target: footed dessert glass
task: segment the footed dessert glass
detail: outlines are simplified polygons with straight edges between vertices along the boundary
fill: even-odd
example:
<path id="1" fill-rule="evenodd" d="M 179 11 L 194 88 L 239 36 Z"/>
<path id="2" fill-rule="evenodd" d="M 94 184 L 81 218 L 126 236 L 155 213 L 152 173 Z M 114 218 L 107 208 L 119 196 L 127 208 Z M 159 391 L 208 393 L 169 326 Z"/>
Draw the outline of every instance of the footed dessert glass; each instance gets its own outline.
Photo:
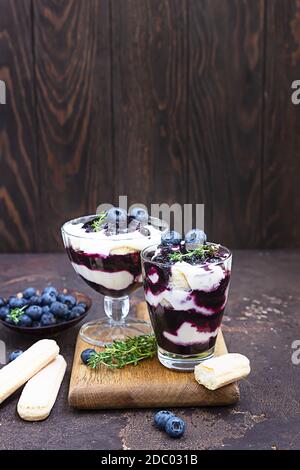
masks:
<path id="1" fill-rule="evenodd" d="M 66 222 L 62 228 L 62 235 L 66 251 L 76 273 L 92 288 L 104 296 L 104 308 L 107 318 L 88 322 L 81 327 L 80 334 L 83 339 L 91 344 L 98 346 L 103 346 L 111 343 L 115 340 L 122 340 L 129 336 L 134 336 L 151 333 L 152 329 L 148 322 L 129 316 L 130 304 L 129 295 L 142 285 L 141 265 L 140 254 L 143 249 L 153 243 L 160 243 L 161 236 L 168 228 L 167 224 L 162 220 L 150 217 L 142 231 L 105 235 L 101 232 L 91 233 L 87 232 L 82 228 L 97 218 L 97 215 L 90 215 Z"/>
<path id="2" fill-rule="evenodd" d="M 228 249 L 218 245 L 219 259 L 208 259 L 191 264 L 184 261 L 170 263 L 151 260 L 159 248 L 155 244 L 144 249 L 141 255 L 144 290 L 151 321 L 158 345 L 158 357 L 160 362 L 168 368 L 180 370 L 193 370 L 197 364 L 213 355 L 217 336 L 227 301 L 230 280 L 232 256 Z"/>

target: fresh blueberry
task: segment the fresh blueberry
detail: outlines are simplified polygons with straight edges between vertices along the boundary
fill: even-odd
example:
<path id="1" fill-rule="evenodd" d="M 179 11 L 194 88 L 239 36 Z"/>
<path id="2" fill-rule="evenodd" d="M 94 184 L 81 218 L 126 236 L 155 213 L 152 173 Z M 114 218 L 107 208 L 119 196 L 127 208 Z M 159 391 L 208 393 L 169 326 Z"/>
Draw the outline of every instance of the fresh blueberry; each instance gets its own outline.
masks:
<path id="1" fill-rule="evenodd" d="M 36 289 L 32 287 L 28 287 L 30 288 L 25 289 L 23 293 L 23 297 L 26 299 L 28 299 L 35 295 L 36 295 Z"/>
<path id="2" fill-rule="evenodd" d="M 32 324 L 32 320 L 30 316 L 26 314 L 24 314 L 20 316 L 17 325 L 21 327 L 30 327 Z"/>
<path id="3" fill-rule="evenodd" d="M 173 416 L 168 419 L 165 426 L 165 430 L 168 435 L 173 438 L 178 438 L 182 437 L 185 431 L 185 427 L 186 427 L 185 423 L 182 419 L 175 416 Z"/>
<path id="4" fill-rule="evenodd" d="M 13 361 L 22 354 L 23 354 L 23 351 L 21 350 L 16 350 L 14 351 L 10 354 L 8 358 L 9 362 L 12 362 Z"/>
<path id="5" fill-rule="evenodd" d="M 64 318 L 67 316 L 68 312 L 68 307 L 67 305 L 60 302 L 55 301 L 51 306 L 50 308 L 50 312 L 54 315 L 59 318 Z"/>
<path id="6" fill-rule="evenodd" d="M 70 308 L 74 307 L 76 304 L 76 300 L 74 296 L 70 295 L 66 295 L 65 297 L 64 304 L 65 304 Z"/>
<path id="7" fill-rule="evenodd" d="M 68 320 L 75 320 L 73 319 L 78 318 L 82 315 L 80 313 L 75 311 L 76 312 L 71 311 L 68 317 Z"/>
<path id="8" fill-rule="evenodd" d="M 10 297 L 9 302 L 9 306 L 12 308 L 22 308 L 24 305 L 24 301 L 26 305 L 26 303 L 25 299 L 14 297 Z"/>
<path id="9" fill-rule="evenodd" d="M 5 306 L 6 304 L 6 300 L 5 302 L 4 298 L 0 297 L 0 308 Z"/>
<path id="10" fill-rule="evenodd" d="M 90 359 L 91 355 L 95 353 L 96 351 L 93 349 L 88 349 L 84 350 L 81 354 L 81 359 L 84 364 L 88 364 L 88 360 Z"/>
<path id="11" fill-rule="evenodd" d="M 67 297 L 63 294 L 59 294 L 57 297 L 57 301 L 64 303 L 65 301 L 65 297 Z"/>
<path id="12" fill-rule="evenodd" d="M 77 307 L 81 307 L 84 308 L 85 312 L 87 309 L 87 304 L 84 302 L 79 302 L 77 305 Z"/>
<path id="13" fill-rule="evenodd" d="M 169 231 L 162 235 L 161 239 L 161 243 L 164 245 L 179 245 L 182 240 L 182 238 L 178 232 L 174 231 Z"/>
<path id="14" fill-rule="evenodd" d="M 9 315 L 7 315 L 6 319 L 5 317 L 5 322 L 11 325 L 15 325 L 14 321 L 13 321 Z"/>
<path id="15" fill-rule="evenodd" d="M 154 415 L 154 422 L 157 427 L 162 430 L 165 430 L 166 423 L 167 421 L 170 417 L 174 417 L 175 415 L 169 411 L 165 410 L 161 410 Z"/>
<path id="16" fill-rule="evenodd" d="M 36 295 L 32 296 L 28 301 L 28 304 L 29 306 L 34 305 L 39 305 L 37 306 L 41 305 L 41 297 Z"/>
<path id="17" fill-rule="evenodd" d="M 42 293 L 42 294 L 53 293 L 54 293 L 55 297 L 59 296 L 58 295 L 58 291 L 52 286 L 48 286 L 46 287 L 45 287 Z"/>
<path id="18" fill-rule="evenodd" d="M 37 328 L 41 327 L 41 323 L 38 321 L 33 321 L 32 326 L 33 328 Z"/>
<path id="19" fill-rule="evenodd" d="M 126 211 L 118 207 L 114 207 L 110 209 L 109 209 L 107 213 L 107 221 L 108 223 L 117 224 L 117 223 L 121 225 L 127 222 L 127 215 Z"/>
<path id="20" fill-rule="evenodd" d="M 50 305 L 54 302 L 56 301 L 56 296 L 54 292 L 52 291 L 47 293 L 46 293 L 41 296 L 41 305 L 43 306 Z"/>
<path id="21" fill-rule="evenodd" d="M 71 309 L 71 313 L 75 314 L 79 313 L 77 314 L 82 315 L 85 313 L 85 309 L 81 306 L 78 305 L 76 306 Z"/>
<path id="22" fill-rule="evenodd" d="M 42 307 L 42 314 L 50 313 L 50 306 L 48 305 L 46 305 Z"/>
<path id="23" fill-rule="evenodd" d="M 147 222 L 148 220 L 148 211 L 143 208 L 138 207 L 134 207 L 130 212 L 130 215 L 140 222 Z"/>
<path id="24" fill-rule="evenodd" d="M 5 320 L 7 316 L 8 314 L 9 316 L 10 311 L 11 310 L 7 307 L 4 306 L 0 308 L 0 318 L 1 320 Z"/>
<path id="25" fill-rule="evenodd" d="M 51 313 L 46 313 L 41 316 L 41 318 L 40 322 L 41 326 L 47 326 L 54 325 L 56 322 L 56 320 L 53 314 Z"/>
<path id="26" fill-rule="evenodd" d="M 185 235 L 185 239 L 186 243 L 196 244 L 200 244 L 202 245 L 206 243 L 207 239 L 207 237 L 204 231 L 199 229 L 192 229 Z"/>
<path id="27" fill-rule="evenodd" d="M 42 307 L 38 306 L 34 305 L 36 306 L 31 306 L 26 309 L 26 315 L 27 315 L 34 321 L 39 321 L 42 315 L 43 311 Z"/>

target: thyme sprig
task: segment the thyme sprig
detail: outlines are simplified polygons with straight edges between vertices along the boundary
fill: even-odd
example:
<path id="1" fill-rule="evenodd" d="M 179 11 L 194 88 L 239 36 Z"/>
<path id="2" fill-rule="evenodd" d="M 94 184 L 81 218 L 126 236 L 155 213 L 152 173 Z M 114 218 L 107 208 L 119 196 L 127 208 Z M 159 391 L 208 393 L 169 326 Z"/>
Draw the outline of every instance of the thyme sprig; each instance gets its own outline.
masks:
<path id="1" fill-rule="evenodd" d="M 186 253 L 176 252 L 169 255 L 169 260 L 178 262 L 182 261 L 182 260 L 191 258 L 194 256 L 196 256 L 202 259 L 203 259 L 215 256 L 218 253 L 219 249 L 219 245 L 201 245 L 194 249 L 195 250 L 190 250 Z"/>
<path id="2" fill-rule="evenodd" d="M 15 324 L 18 324 L 21 316 L 24 314 L 24 310 L 29 306 L 26 305 L 20 308 L 15 308 L 11 310 L 8 316 Z"/>
<path id="3" fill-rule="evenodd" d="M 149 358 L 152 358 L 155 354 L 157 350 L 157 346 L 154 334 L 149 334 L 147 335 L 142 335 L 134 337 L 128 337 L 123 341 L 114 341 L 111 345 L 107 345 L 103 351 L 92 353 L 88 361 L 88 366 L 95 370 L 101 364 L 111 369 L 122 368 L 127 365 L 137 365 L 139 361 Z"/>
<path id="4" fill-rule="evenodd" d="M 106 213 L 107 212 L 103 211 L 98 214 L 96 219 L 95 219 L 91 225 L 92 228 L 94 232 L 97 232 L 101 230 L 102 229 L 102 225 L 106 217 Z"/>

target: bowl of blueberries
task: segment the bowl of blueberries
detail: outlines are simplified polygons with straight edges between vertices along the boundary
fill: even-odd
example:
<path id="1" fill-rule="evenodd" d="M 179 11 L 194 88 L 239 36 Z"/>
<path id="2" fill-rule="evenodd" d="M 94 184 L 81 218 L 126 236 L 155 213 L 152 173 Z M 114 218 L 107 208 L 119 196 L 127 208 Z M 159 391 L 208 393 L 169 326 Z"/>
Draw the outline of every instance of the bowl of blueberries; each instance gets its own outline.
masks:
<path id="1" fill-rule="evenodd" d="M 70 328 L 83 320 L 87 315 L 92 303 L 91 299 L 84 294 L 74 291 L 69 291 L 65 289 L 60 294 L 54 286 L 47 286 L 41 291 L 31 287 L 27 288 L 21 293 L 11 296 L 7 299 L 0 297 L 0 323 L 10 329 L 22 333 L 35 336 L 51 335 L 65 330 Z"/>

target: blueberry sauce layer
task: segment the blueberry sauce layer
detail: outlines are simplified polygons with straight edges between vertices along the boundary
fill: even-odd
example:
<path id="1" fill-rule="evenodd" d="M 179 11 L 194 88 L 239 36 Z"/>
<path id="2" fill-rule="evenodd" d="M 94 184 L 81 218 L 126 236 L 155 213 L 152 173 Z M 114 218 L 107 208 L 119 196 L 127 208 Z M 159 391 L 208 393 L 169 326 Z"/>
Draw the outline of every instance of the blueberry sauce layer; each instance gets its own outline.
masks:
<path id="1" fill-rule="evenodd" d="M 70 260 L 74 263 L 78 265 L 84 266 L 91 270 L 110 272 L 111 273 L 123 271 L 127 271 L 135 277 L 141 275 L 140 252 L 137 251 L 130 253 L 120 255 L 118 254 L 112 254 L 108 256 L 103 256 L 100 254 L 90 254 L 80 251 L 75 250 L 71 247 L 67 247 L 66 250 Z"/>
<path id="2" fill-rule="evenodd" d="M 88 285 L 101 294 L 113 297 L 120 297 L 124 295 L 128 295 L 141 286 L 141 274 L 140 251 L 120 255 L 114 254 L 107 256 L 103 256 L 99 254 L 89 254 L 75 250 L 71 247 L 67 247 L 66 250 L 71 261 L 75 269 L 80 276 Z"/>

